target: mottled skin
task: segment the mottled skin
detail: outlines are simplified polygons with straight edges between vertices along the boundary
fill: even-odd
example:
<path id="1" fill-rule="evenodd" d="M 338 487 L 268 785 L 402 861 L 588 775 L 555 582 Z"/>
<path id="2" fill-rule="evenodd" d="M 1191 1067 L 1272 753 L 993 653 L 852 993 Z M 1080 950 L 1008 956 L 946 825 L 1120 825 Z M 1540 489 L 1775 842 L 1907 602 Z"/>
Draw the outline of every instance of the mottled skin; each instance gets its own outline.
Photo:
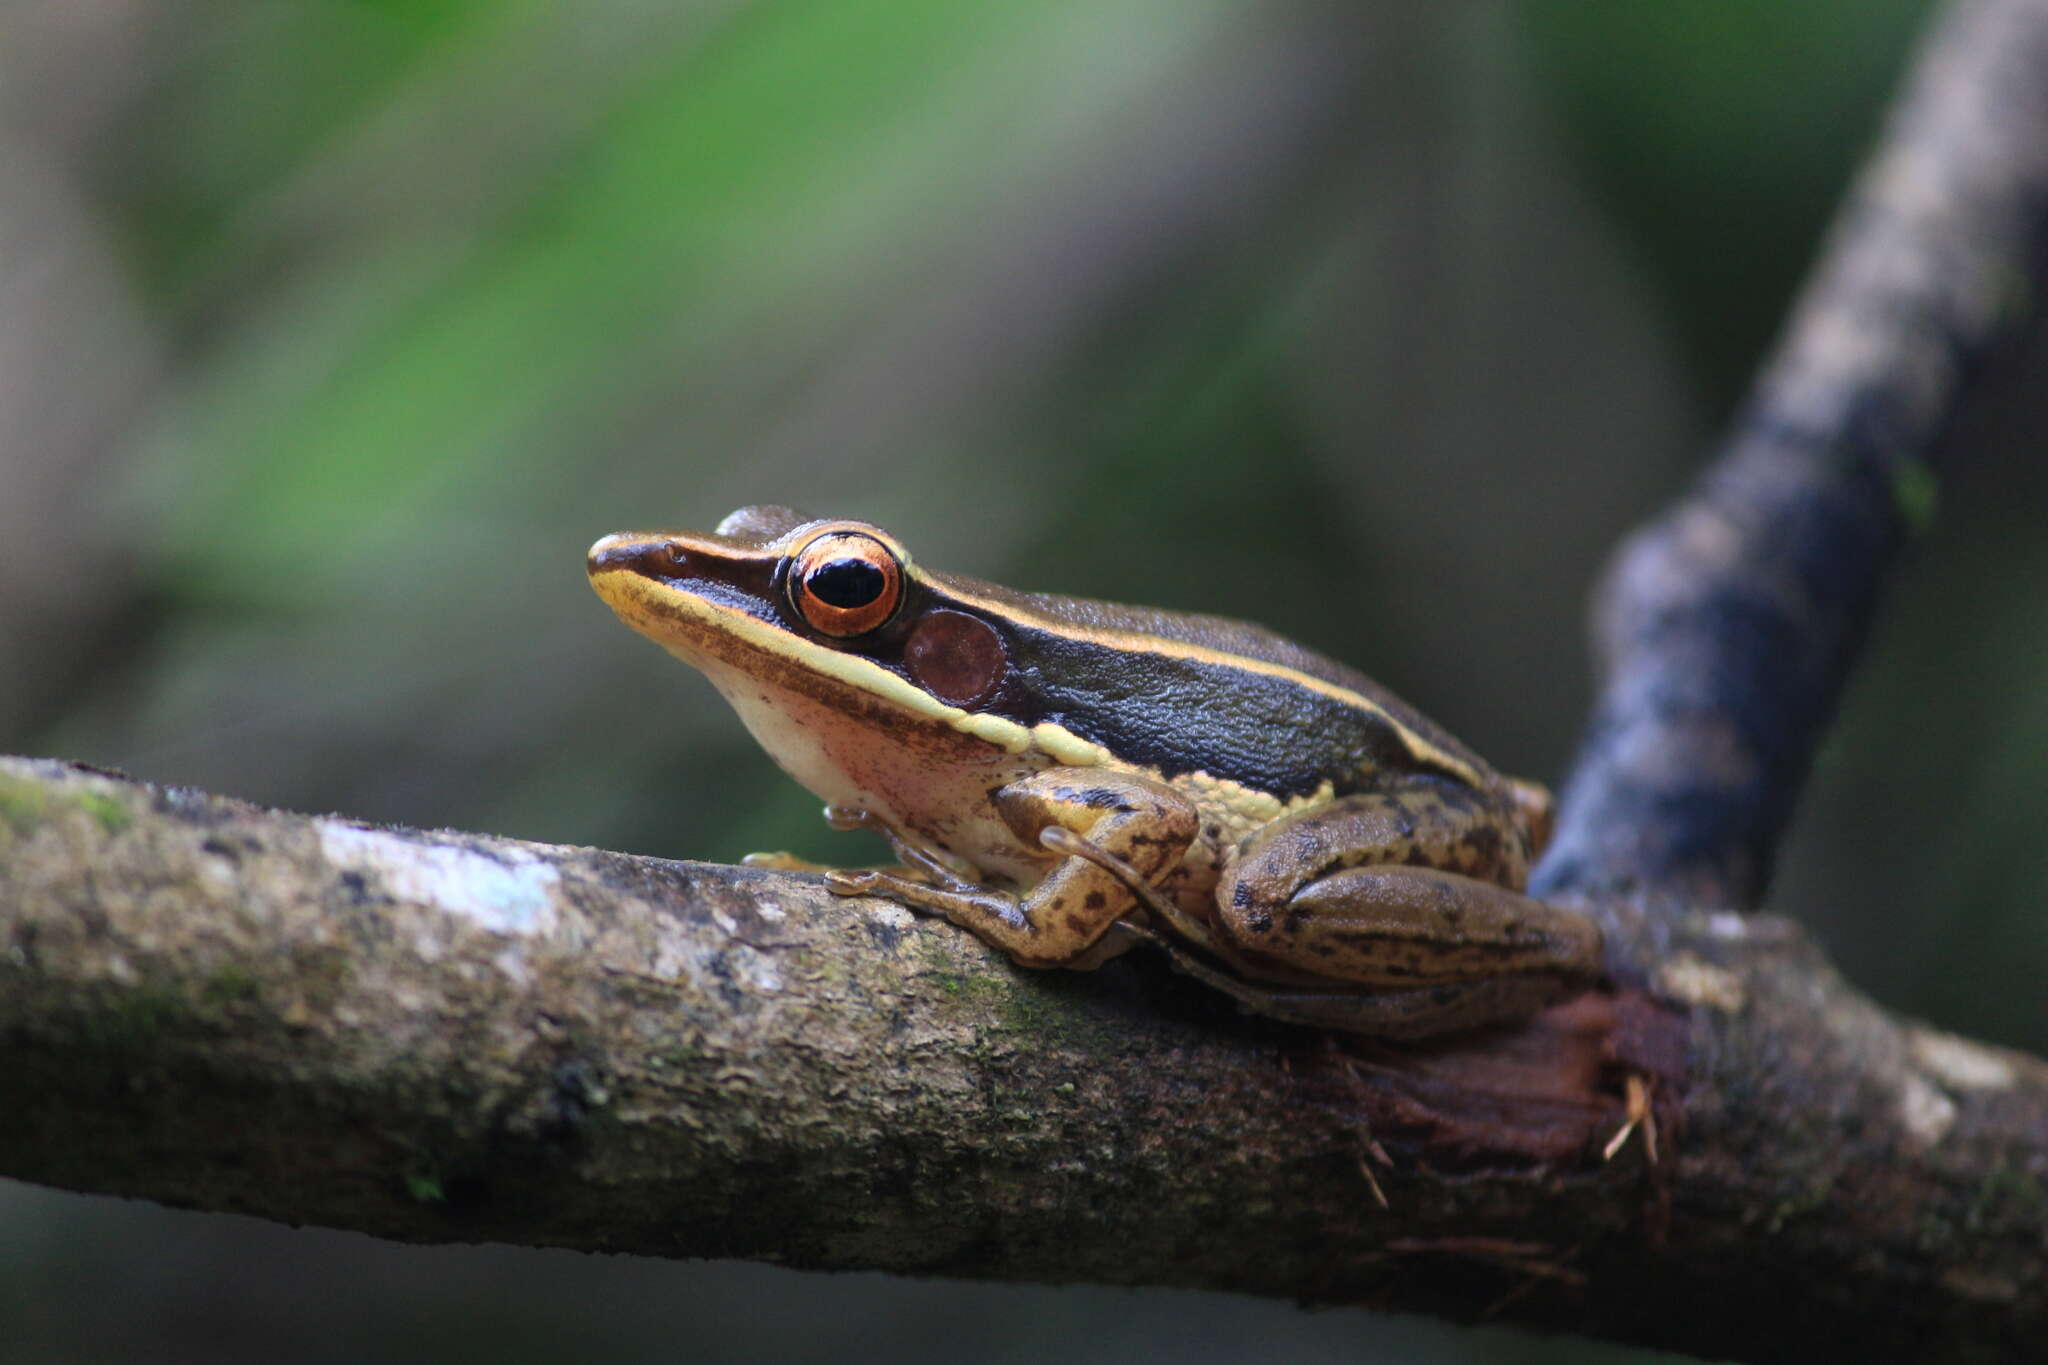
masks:
<path id="1" fill-rule="evenodd" d="M 1499 774 L 1431 722 L 1363 676 L 1244 622 L 1008 590 L 919 568 L 889 534 L 863 522 L 810 520 L 784 508 L 743 508 L 711 535 L 671 532 L 606 537 L 589 554 L 592 585 L 627 623 L 708 675 L 779 764 L 826 801 L 835 824 L 879 829 L 898 851 L 898 869 L 830 872 L 835 891 L 878 894 L 952 919 L 1028 966 L 1091 967 L 1140 940 L 1163 941 L 1185 968 L 1269 1016 L 1386 1036 L 1434 1035 L 1516 1016 L 1587 987 L 1599 973 L 1599 935 L 1586 919 L 1521 895 L 1530 861 L 1548 834 L 1548 793 Z"/>

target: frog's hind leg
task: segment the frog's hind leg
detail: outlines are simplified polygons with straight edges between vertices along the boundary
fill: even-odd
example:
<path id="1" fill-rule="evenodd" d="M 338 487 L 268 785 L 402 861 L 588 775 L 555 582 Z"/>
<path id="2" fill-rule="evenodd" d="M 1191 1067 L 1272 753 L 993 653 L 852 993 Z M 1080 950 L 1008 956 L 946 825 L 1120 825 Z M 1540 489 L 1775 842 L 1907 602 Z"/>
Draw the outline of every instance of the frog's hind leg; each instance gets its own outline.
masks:
<path id="1" fill-rule="evenodd" d="M 1600 969 L 1599 933 L 1588 919 L 1522 895 L 1528 852 L 1516 821 L 1479 792 L 1425 789 L 1395 793 L 1354 795 L 1269 826 L 1247 841 L 1217 887 L 1218 916 L 1231 945 L 1278 969 L 1277 980 L 1294 973 L 1386 991 L 1422 991 L 1410 1004 L 1437 1013 L 1436 995 L 1455 996 L 1482 1017 L 1525 1011 L 1589 985 Z"/>
<path id="2" fill-rule="evenodd" d="M 1180 970 L 1235 999 L 1248 1012 L 1293 1024 L 1365 1034 L 1384 1039 L 1417 1039 L 1437 1036 L 1484 1023 L 1527 1015 L 1563 997 L 1556 981 L 1527 975 L 1497 977 L 1479 982 L 1363 992 L 1275 985 L 1253 980 L 1169 941 L 1161 941 Z"/>

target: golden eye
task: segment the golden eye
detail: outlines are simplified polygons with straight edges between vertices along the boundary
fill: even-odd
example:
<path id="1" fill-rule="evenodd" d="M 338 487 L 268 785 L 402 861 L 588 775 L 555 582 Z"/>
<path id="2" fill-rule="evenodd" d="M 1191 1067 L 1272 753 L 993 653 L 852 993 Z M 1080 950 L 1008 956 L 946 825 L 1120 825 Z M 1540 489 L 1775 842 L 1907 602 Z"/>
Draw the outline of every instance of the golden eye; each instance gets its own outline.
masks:
<path id="1" fill-rule="evenodd" d="M 789 593 L 796 610 L 811 627 L 839 639 L 862 634 L 882 626 L 894 613 L 902 598 L 902 572 L 895 555 L 878 540 L 855 531 L 823 534 L 804 547 L 796 557 L 789 580 Z"/>

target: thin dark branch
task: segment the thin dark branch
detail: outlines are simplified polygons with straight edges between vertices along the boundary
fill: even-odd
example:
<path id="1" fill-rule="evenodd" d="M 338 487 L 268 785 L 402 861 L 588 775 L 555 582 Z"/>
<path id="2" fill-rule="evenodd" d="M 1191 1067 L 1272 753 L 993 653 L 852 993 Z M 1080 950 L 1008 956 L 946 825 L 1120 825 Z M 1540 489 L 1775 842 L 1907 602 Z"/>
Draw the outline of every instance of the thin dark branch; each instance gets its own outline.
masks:
<path id="1" fill-rule="evenodd" d="M 1687 499 L 1629 541 L 1613 567 L 1599 606 L 1598 631 L 1606 683 L 1562 803 L 1559 835 L 1537 878 L 1543 894 L 1683 906 L 1753 906 L 1763 894 L 1779 839 L 1877 606 L 1884 576 L 1931 501 L 1946 436 L 1991 355 L 2042 302 L 2039 250 L 2048 206 L 2048 5 L 2038 0 L 1961 0 L 1931 34 L 1880 146 L 1846 203 L 1820 262 L 1722 452 Z"/>

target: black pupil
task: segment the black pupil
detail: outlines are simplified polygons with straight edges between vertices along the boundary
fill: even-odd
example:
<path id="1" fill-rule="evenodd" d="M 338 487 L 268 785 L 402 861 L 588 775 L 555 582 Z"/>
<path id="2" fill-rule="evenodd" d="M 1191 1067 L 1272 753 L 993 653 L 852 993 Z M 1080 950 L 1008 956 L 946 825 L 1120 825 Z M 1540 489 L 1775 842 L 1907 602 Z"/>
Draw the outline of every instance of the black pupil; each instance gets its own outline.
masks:
<path id="1" fill-rule="evenodd" d="M 812 570 L 806 580 L 809 591 L 821 601 L 836 608 L 853 609 L 870 605 L 881 595 L 885 585 L 885 575 L 879 567 L 866 559 L 848 557 L 829 561 Z"/>

